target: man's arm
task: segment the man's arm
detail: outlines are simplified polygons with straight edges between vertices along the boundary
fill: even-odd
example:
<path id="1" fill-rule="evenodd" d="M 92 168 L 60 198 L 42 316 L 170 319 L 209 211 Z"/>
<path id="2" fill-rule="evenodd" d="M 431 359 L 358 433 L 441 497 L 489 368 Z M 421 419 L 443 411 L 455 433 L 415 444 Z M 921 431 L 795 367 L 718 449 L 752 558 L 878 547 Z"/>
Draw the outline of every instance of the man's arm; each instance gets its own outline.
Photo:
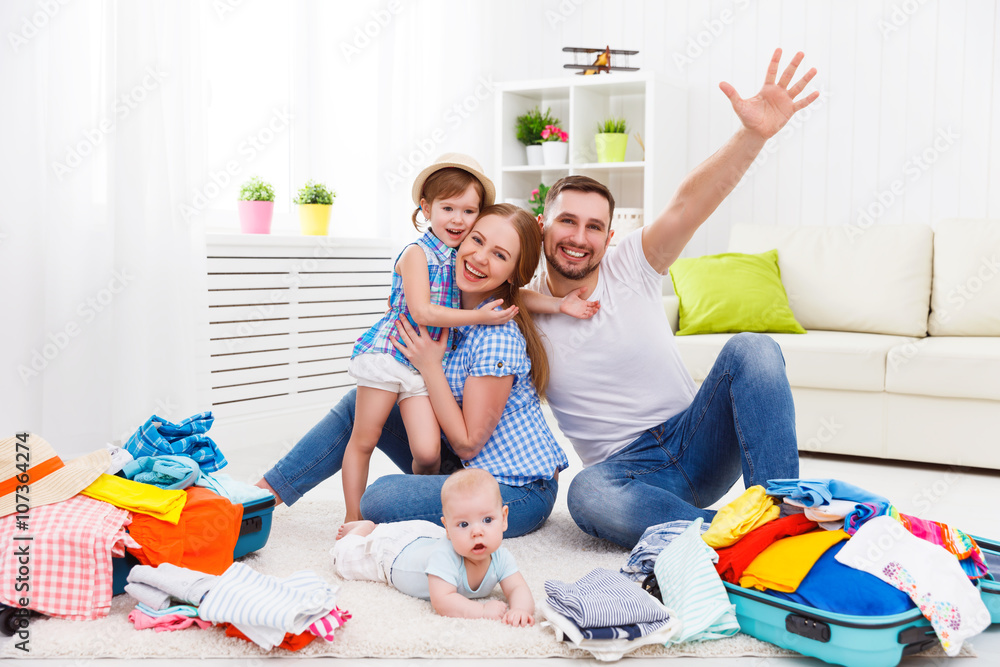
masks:
<path id="1" fill-rule="evenodd" d="M 802 52 L 797 53 L 776 83 L 777 72 L 781 56 L 781 49 L 776 49 L 769 65 L 764 85 L 756 96 L 742 100 L 731 85 L 725 82 L 720 83 L 720 89 L 726 94 L 743 125 L 727 143 L 685 177 L 671 201 L 655 221 L 643 229 L 642 243 L 647 262 L 661 274 L 666 272 L 698 229 L 735 187 L 769 138 L 775 135 L 795 113 L 815 100 L 820 93 L 814 92 L 799 101 L 794 101 L 817 72 L 811 68 L 792 88 L 788 86 L 804 56 Z"/>

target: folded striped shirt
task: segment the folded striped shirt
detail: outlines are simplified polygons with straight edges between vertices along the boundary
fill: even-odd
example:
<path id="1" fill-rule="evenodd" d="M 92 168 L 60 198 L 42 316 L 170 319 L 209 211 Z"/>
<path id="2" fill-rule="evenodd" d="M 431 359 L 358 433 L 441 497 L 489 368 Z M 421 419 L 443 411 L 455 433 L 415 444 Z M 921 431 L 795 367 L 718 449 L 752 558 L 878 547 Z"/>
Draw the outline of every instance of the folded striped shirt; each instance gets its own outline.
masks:
<path id="1" fill-rule="evenodd" d="M 572 620 L 581 628 L 599 628 L 658 622 L 670 619 L 670 611 L 635 583 L 622 574 L 602 568 L 597 568 L 573 584 L 553 580 L 545 581 L 544 587 L 548 597 L 547 603 L 556 611 Z"/>
<path id="2" fill-rule="evenodd" d="M 239 562 L 230 566 L 204 598 L 199 608 L 199 617 L 217 623 L 229 622 L 263 648 L 268 649 L 281 643 L 286 633 L 299 634 L 336 608 L 337 588 L 308 570 L 299 571 L 284 579 L 262 574 Z"/>

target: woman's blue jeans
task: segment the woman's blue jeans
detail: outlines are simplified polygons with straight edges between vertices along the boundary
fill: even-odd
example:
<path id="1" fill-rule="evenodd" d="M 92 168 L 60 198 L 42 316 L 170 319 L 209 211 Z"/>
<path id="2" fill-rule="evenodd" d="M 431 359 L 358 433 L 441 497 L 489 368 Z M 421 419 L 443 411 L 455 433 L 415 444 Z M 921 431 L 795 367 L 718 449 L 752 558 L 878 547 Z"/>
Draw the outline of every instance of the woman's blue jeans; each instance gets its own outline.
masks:
<path id="1" fill-rule="evenodd" d="M 708 523 L 716 511 L 703 509 L 720 499 L 743 474 L 745 486 L 764 485 L 768 479 L 798 477 L 798 458 L 793 401 L 780 348 L 769 336 L 742 332 L 728 340 L 689 407 L 662 424 L 651 429 L 601 463 L 585 468 L 572 479 L 568 493 L 568 508 L 579 527 L 587 533 L 632 549 L 647 527 L 669 521 L 702 517 Z"/>
<path id="2" fill-rule="evenodd" d="M 345 449 L 353 428 L 356 390 L 352 389 L 297 444 L 263 476 L 286 505 L 292 505 L 308 491 L 341 469 Z M 386 475 L 372 482 L 361 499 L 361 512 L 364 517 L 377 523 L 417 519 L 440 523 L 442 514 L 440 491 L 447 475 Z M 559 487 L 555 480 L 539 480 L 524 486 L 500 485 L 501 495 L 509 508 L 508 525 L 504 537 L 517 537 L 539 528 L 550 515 Z M 412 470 L 412 458 L 398 406 L 390 413 L 377 446 L 402 470 L 408 473 Z M 446 446 L 442 445 L 442 459 L 460 467 L 460 462 Z"/>

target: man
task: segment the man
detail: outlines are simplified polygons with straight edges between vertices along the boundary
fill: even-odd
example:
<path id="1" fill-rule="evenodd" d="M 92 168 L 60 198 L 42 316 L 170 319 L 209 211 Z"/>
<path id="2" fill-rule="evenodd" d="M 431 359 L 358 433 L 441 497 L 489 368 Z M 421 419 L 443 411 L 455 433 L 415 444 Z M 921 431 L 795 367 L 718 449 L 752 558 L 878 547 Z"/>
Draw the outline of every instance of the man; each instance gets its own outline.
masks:
<path id="1" fill-rule="evenodd" d="M 762 89 L 754 98 L 742 99 L 728 82 L 719 84 L 744 126 L 727 143 L 686 177 L 669 204 L 656 220 L 609 250 L 614 199 L 606 187 L 589 177 L 569 176 L 555 183 L 547 195 L 543 223 L 545 270 L 530 287 L 559 298 L 582 287 L 581 298 L 601 301 L 601 310 L 591 321 L 544 315 L 535 317 L 547 340 L 551 371 L 547 396 L 562 432 L 570 439 L 586 467 L 571 482 L 567 503 L 576 523 L 587 533 L 632 548 L 646 527 L 675 519 L 713 518 L 714 511 L 701 509 L 721 498 L 742 474 L 746 486 L 765 483 L 768 479 L 798 477 L 798 460 L 792 399 L 780 350 L 770 337 L 742 333 L 729 340 L 697 393 L 671 335 L 661 300 L 661 280 L 698 228 L 734 188 L 763 146 L 793 115 L 819 97 L 816 92 L 794 101 L 815 74 L 814 68 L 788 88 L 804 54 L 798 52 L 776 83 L 781 49 L 775 50 Z"/>

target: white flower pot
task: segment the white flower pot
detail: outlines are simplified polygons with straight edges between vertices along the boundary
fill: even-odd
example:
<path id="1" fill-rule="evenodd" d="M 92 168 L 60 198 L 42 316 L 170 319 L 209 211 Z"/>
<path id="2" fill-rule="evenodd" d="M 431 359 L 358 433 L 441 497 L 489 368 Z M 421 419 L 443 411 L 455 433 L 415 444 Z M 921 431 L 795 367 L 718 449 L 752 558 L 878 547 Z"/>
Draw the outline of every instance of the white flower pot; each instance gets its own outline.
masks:
<path id="1" fill-rule="evenodd" d="M 542 166 L 544 158 L 542 146 L 537 144 L 526 146 L 527 162 L 528 166 Z"/>
<path id="2" fill-rule="evenodd" d="M 542 143 L 542 148 L 544 156 L 544 166 L 561 166 L 566 165 L 568 153 L 568 142 L 556 141 L 551 141 Z"/>

